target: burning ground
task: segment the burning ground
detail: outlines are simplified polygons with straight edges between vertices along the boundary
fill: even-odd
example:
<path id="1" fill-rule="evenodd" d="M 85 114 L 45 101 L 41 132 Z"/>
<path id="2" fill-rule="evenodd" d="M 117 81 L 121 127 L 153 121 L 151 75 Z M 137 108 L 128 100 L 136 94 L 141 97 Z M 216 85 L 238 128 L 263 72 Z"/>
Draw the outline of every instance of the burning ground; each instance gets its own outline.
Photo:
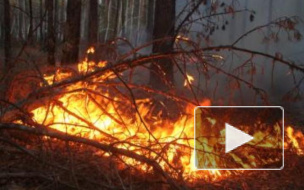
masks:
<path id="1" fill-rule="evenodd" d="M 126 81 L 123 71 L 146 62 L 148 58 L 144 57 L 131 62 L 125 62 L 115 65 L 105 62 L 94 63 L 86 59 L 77 66 L 77 71 L 70 68 L 62 68 L 46 70 L 34 77 L 35 73 L 28 73 L 18 76 L 13 83 L 14 86 L 11 91 L 10 102 L 4 102 L 6 109 L 2 111 L 1 136 L 1 166 L 0 183 L 8 188 L 33 189 L 37 188 L 52 189 L 190 189 L 213 189 L 217 188 L 238 189 L 247 189 L 268 188 L 272 189 L 291 188 L 303 188 L 301 181 L 304 166 L 303 155 L 304 138 L 303 133 L 294 126 L 285 125 L 285 168 L 281 171 L 221 171 L 217 170 L 203 171 L 196 171 L 194 167 L 194 119 L 193 110 L 198 105 L 211 105 L 212 101 L 208 99 L 202 99 L 198 102 L 176 95 L 172 92 L 166 92 L 158 91 L 147 86 L 133 84 Z M 247 167 L 254 162 L 267 166 L 276 164 L 277 160 L 268 159 L 258 156 L 257 152 L 251 152 L 250 161 L 242 159 L 242 155 L 231 155 L 232 161 Z M 170 103 L 174 102 L 179 105 L 178 110 L 174 118 L 169 118 L 163 113 L 169 110 L 156 108 L 154 94 L 162 94 Z M 260 139 L 264 139 L 263 146 L 272 147 L 271 135 L 261 129 L 253 135 Z M 206 154 L 200 161 L 215 165 L 225 164 L 217 155 Z M 190 87 L 194 78 L 190 75 L 186 75 L 184 85 Z M 204 136 L 203 141 L 207 143 L 213 139 Z M 27 98 L 20 101 L 20 96 Z M 201 149 L 208 152 L 213 150 Z"/>

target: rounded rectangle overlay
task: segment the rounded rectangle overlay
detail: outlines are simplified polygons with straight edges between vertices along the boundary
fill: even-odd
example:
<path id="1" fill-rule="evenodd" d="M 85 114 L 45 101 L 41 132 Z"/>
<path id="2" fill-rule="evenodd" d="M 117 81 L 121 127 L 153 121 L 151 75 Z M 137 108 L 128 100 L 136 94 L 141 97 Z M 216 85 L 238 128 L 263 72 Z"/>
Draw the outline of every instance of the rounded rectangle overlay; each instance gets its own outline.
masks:
<path id="1" fill-rule="evenodd" d="M 284 168 L 284 108 L 280 106 L 199 106 L 194 109 L 194 162 L 196 170 L 280 170 Z"/>

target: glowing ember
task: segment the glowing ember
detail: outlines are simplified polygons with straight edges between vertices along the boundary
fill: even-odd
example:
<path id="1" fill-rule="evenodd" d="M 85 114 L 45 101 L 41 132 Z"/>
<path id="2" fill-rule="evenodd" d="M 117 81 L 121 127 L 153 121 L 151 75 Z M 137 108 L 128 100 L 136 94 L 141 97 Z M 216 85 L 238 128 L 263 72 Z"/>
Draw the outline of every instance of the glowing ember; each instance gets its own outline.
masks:
<path id="1" fill-rule="evenodd" d="M 179 118 L 174 122 L 162 118 L 158 116 L 151 116 L 150 109 L 151 111 L 152 100 L 148 99 L 141 99 L 135 100 L 136 106 L 129 99 L 100 88 L 99 84 L 105 81 L 116 77 L 111 71 L 102 76 L 96 77 L 89 82 L 81 82 L 65 87 L 69 93 L 64 94 L 59 98 L 48 105 L 40 107 L 32 111 L 35 120 L 39 123 L 54 129 L 70 134 L 84 137 L 108 144 L 113 143 L 113 146 L 133 151 L 149 158 L 157 161 L 163 169 L 169 173 L 174 177 L 178 178 L 176 171 L 182 173 L 184 179 L 190 181 L 200 179 L 211 181 L 221 179 L 232 174 L 230 171 L 220 171 L 216 170 L 204 171 L 195 171 L 193 151 L 194 121 L 193 111 L 195 106 L 189 103 L 185 110 L 185 114 Z M 294 147 L 297 154 L 303 154 L 303 150 L 299 148 L 304 145 L 304 137 L 302 133 L 294 131 L 292 127 L 287 127 L 286 130 L 288 138 L 284 147 Z M 94 71 L 97 68 L 106 66 L 106 62 L 101 62 L 97 64 L 86 60 L 78 64 L 79 73 L 83 74 Z M 146 172 L 151 172 L 153 169 L 134 160 L 126 157 L 120 157 L 125 163 L 131 165 Z M 48 76 L 44 76 L 45 80 L 51 85 L 55 81 L 66 79 L 70 75 L 57 72 L 55 75 Z M 268 163 L 273 161 L 262 160 L 253 154 L 250 157 L 251 164 L 262 162 Z M 213 162 L 220 162 L 219 159 L 209 154 L 204 161 Z M 253 135 L 256 138 L 263 139 L 267 134 L 260 131 Z M 187 79 L 183 85 L 193 82 L 194 77 L 187 74 Z M 203 100 L 200 105 L 207 106 L 211 104 L 210 100 Z M 264 142 L 259 146 L 267 146 L 272 143 L 270 139 L 268 142 Z M 241 160 L 237 156 L 233 156 L 236 161 Z M 95 50 L 90 48 L 88 51 L 90 53 Z M 211 139 L 205 138 L 204 141 L 208 141 Z M 107 153 L 102 156 L 110 155 Z M 249 164 L 245 162 L 241 164 Z"/>
<path id="2" fill-rule="evenodd" d="M 87 51 L 87 54 L 94 53 L 95 53 L 95 48 L 94 47 L 90 47 Z"/>
<path id="3" fill-rule="evenodd" d="M 176 37 L 176 41 L 181 40 L 188 41 L 190 39 L 181 35 L 179 35 Z"/>
<path id="4" fill-rule="evenodd" d="M 184 86 L 187 87 L 185 86 L 189 86 L 189 84 L 192 84 L 194 80 L 194 77 L 192 75 L 188 74 L 186 74 L 186 78 L 187 77 L 184 82 Z"/>

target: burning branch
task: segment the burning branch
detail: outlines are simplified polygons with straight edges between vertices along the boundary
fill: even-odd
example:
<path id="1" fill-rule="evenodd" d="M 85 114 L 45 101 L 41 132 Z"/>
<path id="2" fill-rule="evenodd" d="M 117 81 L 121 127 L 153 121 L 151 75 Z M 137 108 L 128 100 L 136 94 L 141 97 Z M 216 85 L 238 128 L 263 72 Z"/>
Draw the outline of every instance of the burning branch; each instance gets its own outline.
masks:
<path id="1" fill-rule="evenodd" d="M 102 159 L 117 159 L 120 163 L 115 163 L 111 170 L 119 180 L 119 184 L 123 188 L 127 187 L 121 172 L 127 167 L 148 174 L 160 176 L 159 183 L 169 184 L 171 188 L 180 189 L 188 187 L 190 183 L 197 180 L 205 182 L 225 178 L 235 173 L 215 171 L 194 172 L 193 155 L 194 134 L 193 127 L 193 110 L 196 105 L 210 105 L 209 99 L 199 97 L 195 91 L 197 78 L 189 73 L 183 63 L 195 63 L 199 74 L 203 73 L 207 77 L 211 70 L 243 84 L 257 93 L 267 102 L 267 92 L 249 80 L 226 70 L 214 62 L 218 60 L 223 60 L 224 56 L 207 53 L 222 50 L 240 51 L 250 55 L 250 62 L 254 56 L 261 56 L 272 59 L 300 72 L 304 72 L 304 68 L 285 60 L 281 57 L 274 56 L 233 46 L 220 46 L 201 48 L 195 43 L 185 38 L 179 38 L 178 43 L 186 43 L 194 49 L 184 50 L 181 45 L 174 51 L 166 53 L 149 55 L 126 60 L 129 54 L 124 55 L 115 62 L 109 62 L 103 61 L 98 63 L 92 62 L 86 59 L 78 65 L 78 72 L 68 68 L 56 68 L 51 72 L 38 72 L 37 88 L 30 92 L 19 101 L 2 101 L 4 106 L 1 115 L 0 131 L 20 131 L 24 134 L 33 134 L 40 137 L 43 143 L 65 142 L 70 158 L 71 148 L 78 143 L 82 146 L 96 147 L 95 153 Z M 164 58 L 172 60 L 185 82 L 187 96 L 179 95 L 172 89 L 166 92 L 152 88 L 146 85 L 139 85 L 126 79 L 125 72 L 139 67 L 147 69 L 146 65 L 157 59 L 164 59 Z M 167 98 L 179 104 L 183 109 L 174 120 L 162 116 L 162 112 L 177 111 L 168 109 L 161 109 L 154 113 L 155 109 L 153 99 L 155 95 Z M 251 164 L 241 159 L 241 155 L 234 154 L 228 162 L 237 165 L 249 166 Z M 219 160 L 220 156 L 209 154 L 213 150 L 206 149 L 198 150 L 209 155 L 201 159 L 205 162 Z M 255 163 L 276 164 L 271 161 L 257 157 Z M 261 143 L 271 143 L 266 136 L 261 136 Z M 301 144 L 297 140 L 289 142 L 299 148 Z M 211 141 L 210 137 L 206 136 L 200 143 Z M 135 55 L 140 49 L 134 48 L 131 54 Z M 154 101 L 164 105 L 163 101 L 155 98 Z M 72 178 L 79 175 L 73 171 Z M 79 148 L 79 152 L 85 152 L 83 148 Z M 75 167 L 71 160 L 71 168 Z M 89 53 L 95 52 L 90 49 Z"/>

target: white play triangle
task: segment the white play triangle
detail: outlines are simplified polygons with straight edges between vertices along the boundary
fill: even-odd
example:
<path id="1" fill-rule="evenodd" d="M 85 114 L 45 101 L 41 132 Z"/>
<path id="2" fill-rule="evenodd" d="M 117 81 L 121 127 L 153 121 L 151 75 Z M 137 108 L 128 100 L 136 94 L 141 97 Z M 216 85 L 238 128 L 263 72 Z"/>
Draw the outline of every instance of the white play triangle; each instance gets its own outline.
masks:
<path id="1" fill-rule="evenodd" d="M 227 123 L 225 123 L 225 153 L 227 153 L 244 144 L 252 140 L 253 140 L 253 136 L 251 136 L 236 128 L 232 126 Z"/>

